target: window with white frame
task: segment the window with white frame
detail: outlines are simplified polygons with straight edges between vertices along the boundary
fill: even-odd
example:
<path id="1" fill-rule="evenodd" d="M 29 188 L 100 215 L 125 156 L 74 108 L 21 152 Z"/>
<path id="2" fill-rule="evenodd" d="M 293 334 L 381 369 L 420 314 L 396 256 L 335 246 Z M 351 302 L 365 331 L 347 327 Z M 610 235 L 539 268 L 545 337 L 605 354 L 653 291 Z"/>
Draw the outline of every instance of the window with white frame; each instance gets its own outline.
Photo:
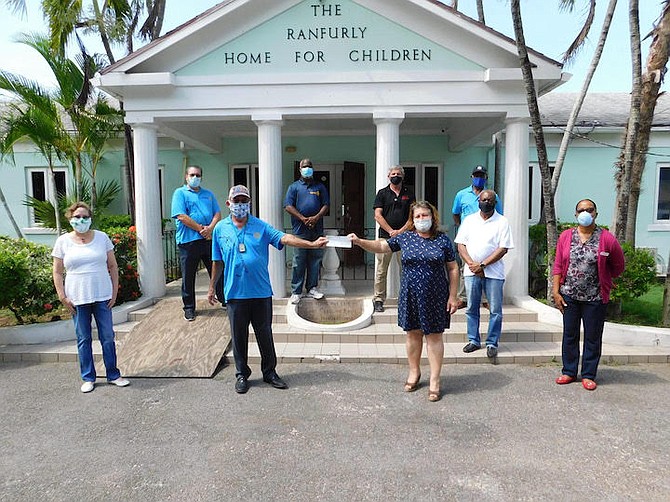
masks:
<path id="1" fill-rule="evenodd" d="M 54 168 L 54 174 L 53 181 L 48 167 L 30 167 L 26 168 L 27 182 L 27 195 L 41 201 L 50 201 L 54 206 L 58 203 L 54 200 L 53 187 L 54 182 L 57 196 L 67 195 L 68 191 L 68 170 L 65 168 Z M 29 212 L 29 223 L 31 227 L 40 227 L 40 223 L 35 222 L 34 213 L 32 208 L 28 208 Z"/>
<path id="2" fill-rule="evenodd" d="M 239 164 L 231 166 L 231 175 L 230 179 L 232 180 L 231 186 L 238 185 L 244 185 L 249 189 L 252 201 L 252 214 L 258 217 L 259 213 L 258 204 L 259 204 L 258 195 L 259 187 L 258 170 L 258 166 L 255 164 Z"/>
<path id="3" fill-rule="evenodd" d="M 417 200 L 425 200 L 434 205 L 437 209 L 439 214 L 443 214 L 443 171 L 442 164 L 424 163 L 416 164 L 402 164 L 405 172 L 404 184 L 410 191 L 414 191 L 415 196 Z"/>
<path id="4" fill-rule="evenodd" d="M 655 212 L 654 218 L 657 223 L 670 223 L 670 165 L 658 165 Z"/>

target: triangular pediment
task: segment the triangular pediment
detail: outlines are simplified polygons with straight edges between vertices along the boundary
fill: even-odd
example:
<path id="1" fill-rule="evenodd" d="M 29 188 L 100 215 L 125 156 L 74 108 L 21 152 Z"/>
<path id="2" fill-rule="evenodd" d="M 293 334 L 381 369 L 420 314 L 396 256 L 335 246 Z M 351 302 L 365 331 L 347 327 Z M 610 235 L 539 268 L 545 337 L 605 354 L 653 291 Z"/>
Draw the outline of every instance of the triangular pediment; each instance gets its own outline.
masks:
<path id="1" fill-rule="evenodd" d="M 483 67 L 447 48 L 351 0 L 339 0 L 335 3 L 303 1 L 251 30 L 176 71 L 176 76 L 185 76 L 299 72 L 303 73 L 336 72 L 368 72 L 373 64 L 376 71 L 433 71 L 437 69 L 456 71 L 481 71 Z"/>
<path id="2" fill-rule="evenodd" d="M 180 77 L 272 74 L 406 72 L 481 72 L 490 69 L 518 69 L 518 57 L 513 40 L 438 2 L 431 0 L 302 0 L 228 0 L 214 7 L 107 69 L 102 73 L 168 73 Z M 538 67 L 560 72 L 560 64 L 530 49 L 531 62 Z"/>

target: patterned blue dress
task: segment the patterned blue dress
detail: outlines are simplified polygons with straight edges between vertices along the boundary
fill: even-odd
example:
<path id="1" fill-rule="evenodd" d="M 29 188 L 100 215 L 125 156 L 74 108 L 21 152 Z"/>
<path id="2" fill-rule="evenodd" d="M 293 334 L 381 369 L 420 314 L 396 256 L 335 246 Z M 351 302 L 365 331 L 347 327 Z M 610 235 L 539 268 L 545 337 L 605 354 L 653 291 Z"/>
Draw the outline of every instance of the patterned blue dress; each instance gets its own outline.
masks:
<path id="1" fill-rule="evenodd" d="M 441 333 L 450 326 L 450 315 L 447 309 L 447 303 L 449 296 L 449 282 L 446 270 L 446 262 L 453 262 L 455 258 L 454 248 L 450 239 L 446 234 L 440 233 L 433 239 L 423 238 L 413 231 L 407 231 L 387 240 L 392 251 L 401 251 L 402 272 L 398 305 L 398 325 L 405 331 L 421 329 L 424 334 Z"/>

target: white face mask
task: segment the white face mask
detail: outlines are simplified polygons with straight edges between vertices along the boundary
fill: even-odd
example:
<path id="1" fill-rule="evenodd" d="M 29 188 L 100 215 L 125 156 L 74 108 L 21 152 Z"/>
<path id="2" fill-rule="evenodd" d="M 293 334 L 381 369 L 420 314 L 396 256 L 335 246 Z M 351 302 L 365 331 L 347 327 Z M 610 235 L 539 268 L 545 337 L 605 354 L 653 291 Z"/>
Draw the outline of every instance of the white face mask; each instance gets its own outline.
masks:
<path id="1" fill-rule="evenodd" d="M 69 220 L 70 224 L 75 231 L 79 233 L 86 233 L 90 229 L 91 223 L 91 217 L 74 217 Z"/>
<path id="2" fill-rule="evenodd" d="M 432 225 L 432 218 L 427 218 L 419 219 L 415 218 L 413 221 L 415 227 L 417 231 L 421 232 L 425 232 L 429 231 Z"/>

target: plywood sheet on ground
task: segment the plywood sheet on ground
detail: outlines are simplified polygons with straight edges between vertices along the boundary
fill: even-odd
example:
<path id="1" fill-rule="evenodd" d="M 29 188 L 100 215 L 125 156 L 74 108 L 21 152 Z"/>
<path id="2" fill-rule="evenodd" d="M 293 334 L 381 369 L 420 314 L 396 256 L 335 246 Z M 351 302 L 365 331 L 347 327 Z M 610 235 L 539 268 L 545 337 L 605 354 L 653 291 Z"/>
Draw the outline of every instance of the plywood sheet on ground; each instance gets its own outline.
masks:
<path id="1" fill-rule="evenodd" d="M 212 307 L 204 300 L 198 302 L 196 319 L 191 322 L 184 320 L 181 298 L 166 298 L 156 304 L 153 310 L 132 329 L 118 349 L 118 366 L 124 376 L 155 377 L 211 377 L 229 345 L 230 339 L 230 330 L 227 316 L 220 306 Z"/>

